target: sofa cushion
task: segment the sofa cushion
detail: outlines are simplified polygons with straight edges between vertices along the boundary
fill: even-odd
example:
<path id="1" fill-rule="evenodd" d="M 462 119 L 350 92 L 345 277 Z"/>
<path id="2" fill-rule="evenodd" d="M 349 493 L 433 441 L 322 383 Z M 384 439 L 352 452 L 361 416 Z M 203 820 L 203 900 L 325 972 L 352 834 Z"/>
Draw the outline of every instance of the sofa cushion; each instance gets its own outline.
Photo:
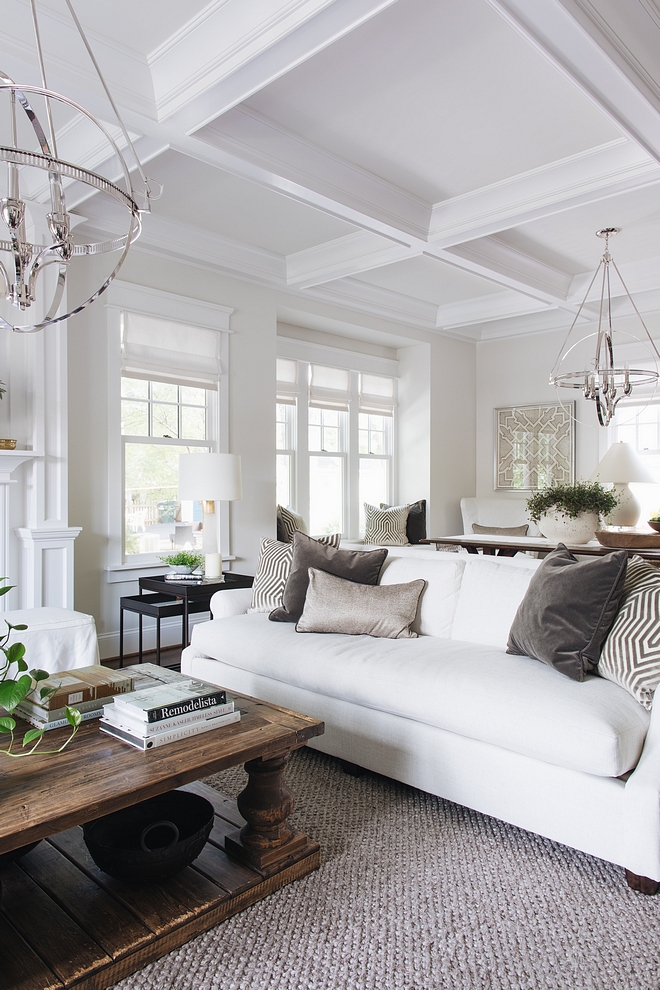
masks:
<path id="1" fill-rule="evenodd" d="M 468 642 L 506 648 L 511 627 L 517 611 L 528 589 L 531 578 L 541 561 L 525 558 L 520 562 L 515 558 L 503 558 L 492 556 L 468 555 L 458 597 L 450 638 Z"/>
<path id="2" fill-rule="evenodd" d="M 446 729 L 552 764 L 607 777 L 619 776 L 637 764 L 651 717 L 622 687 L 602 678 L 589 675 L 582 684 L 559 675 L 554 669 L 525 657 L 508 655 L 500 649 L 433 637 L 404 640 L 377 639 L 366 636 L 298 635 L 290 623 L 270 623 L 262 613 L 209 621 L 195 625 L 191 644 L 201 654 L 216 658 L 228 664 L 324 695 Z"/>
<path id="3" fill-rule="evenodd" d="M 415 632 L 422 636 L 449 637 L 451 631 L 464 569 L 466 555 L 461 557 L 452 554 L 432 553 L 419 558 L 388 556 L 381 571 L 379 584 L 385 585 L 406 583 L 421 578 L 428 583 L 422 595 L 418 614 L 412 627 Z"/>
<path id="4" fill-rule="evenodd" d="M 302 614 L 309 580 L 308 571 L 311 566 L 359 583 L 376 585 L 381 567 L 388 553 L 387 549 L 377 550 L 369 552 L 343 550 L 321 544 L 302 533 L 296 532 L 293 539 L 293 557 L 290 572 L 284 589 L 282 605 L 271 612 L 269 618 L 275 622 L 297 622 Z"/>
<path id="5" fill-rule="evenodd" d="M 578 561 L 561 542 L 542 562 L 532 579 L 512 625 L 506 652 L 530 656 L 550 665 L 573 680 L 581 681 L 598 663 L 603 643 L 615 618 L 622 594 L 628 556 L 623 549 L 604 556 Z"/>
<path id="6" fill-rule="evenodd" d="M 660 569 L 635 555 L 628 563 L 620 609 L 604 645 L 597 671 L 602 676 L 619 684 L 627 690 L 647 709 L 651 711 L 655 692 L 660 682 L 660 641 L 658 623 L 660 612 Z"/>
<path id="7" fill-rule="evenodd" d="M 418 579 L 406 584 L 374 586 L 355 583 L 314 568 L 309 568 L 309 583 L 303 613 L 296 626 L 296 631 L 302 633 L 339 633 L 347 635 L 365 635 L 390 638 L 415 638 L 418 634 L 410 629 L 416 616 L 420 597 L 425 586 L 425 581 Z"/>

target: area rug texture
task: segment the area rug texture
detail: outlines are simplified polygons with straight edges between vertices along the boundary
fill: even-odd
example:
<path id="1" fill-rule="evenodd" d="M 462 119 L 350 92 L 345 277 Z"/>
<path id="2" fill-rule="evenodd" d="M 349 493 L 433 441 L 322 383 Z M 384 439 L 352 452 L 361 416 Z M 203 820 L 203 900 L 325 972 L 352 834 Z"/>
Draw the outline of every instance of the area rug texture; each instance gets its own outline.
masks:
<path id="1" fill-rule="evenodd" d="M 291 821 L 322 844 L 323 860 L 321 870 L 281 890 L 116 985 L 123 990 L 658 990 L 660 986 L 660 897 L 649 897 L 626 888 L 624 870 L 472 811 L 371 773 L 358 778 L 347 775 L 336 760 L 305 748 L 293 756 L 287 778 L 299 801 Z M 246 777 L 241 768 L 211 777 L 207 782 L 233 797 L 243 788 Z"/>

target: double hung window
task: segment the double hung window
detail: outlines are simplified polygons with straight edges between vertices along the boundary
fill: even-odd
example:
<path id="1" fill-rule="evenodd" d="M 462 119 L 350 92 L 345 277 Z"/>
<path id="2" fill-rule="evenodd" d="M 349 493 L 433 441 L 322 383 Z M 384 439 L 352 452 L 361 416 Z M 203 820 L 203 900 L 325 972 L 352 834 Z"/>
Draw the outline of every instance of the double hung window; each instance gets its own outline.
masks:
<path id="1" fill-rule="evenodd" d="M 305 517 L 311 534 L 340 532 L 345 536 L 356 537 L 364 532 L 363 502 L 389 502 L 393 496 L 394 424 L 396 382 L 394 378 L 301 361 L 278 359 L 277 436 L 277 494 L 279 503 L 293 507 Z"/>
<path id="2" fill-rule="evenodd" d="M 614 420 L 608 431 L 608 441 L 612 442 L 623 441 L 629 443 L 637 452 L 645 465 L 656 479 L 657 484 L 631 484 L 630 487 L 642 506 L 640 525 L 660 511 L 660 401 L 650 401 L 644 404 L 620 403 Z M 606 451 L 601 450 L 601 458 Z"/>
<path id="3" fill-rule="evenodd" d="M 176 548 L 194 548 L 201 544 L 201 509 L 198 503 L 178 501 L 178 455 L 189 452 L 207 452 L 217 449 L 219 418 L 217 389 L 220 371 L 220 334 L 214 331 L 131 313 L 122 313 L 121 437 L 123 489 L 123 557 L 128 561 L 168 552 Z"/>

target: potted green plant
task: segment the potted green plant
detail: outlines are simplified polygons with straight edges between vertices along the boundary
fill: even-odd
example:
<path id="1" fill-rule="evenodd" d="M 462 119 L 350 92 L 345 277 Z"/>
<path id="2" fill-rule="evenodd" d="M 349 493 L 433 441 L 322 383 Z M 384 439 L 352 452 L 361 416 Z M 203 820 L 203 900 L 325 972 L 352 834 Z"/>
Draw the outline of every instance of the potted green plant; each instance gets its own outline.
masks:
<path id="1" fill-rule="evenodd" d="M 527 501 L 527 508 L 533 521 L 537 522 L 542 535 L 552 540 L 579 544 L 588 542 L 593 539 L 600 524 L 600 518 L 609 515 L 618 505 L 619 497 L 615 491 L 606 489 L 597 481 L 549 486 L 531 496 Z"/>
<path id="2" fill-rule="evenodd" d="M 178 552 L 167 554 L 159 557 L 159 559 L 168 564 L 173 572 L 186 574 L 190 574 L 197 569 L 203 567 L 204 561 L 204 557 L 203 553 L 194 551 L 178 551 Z"/>
<path id="3" fill-rule="evenodd" d="M 28 665 L 24 658 L 26 650 L 24 644 L 17 642 L 9 643 L 13 633 L 27 629 L 25 624 L 12 624 L 5 620 L 7 631 L 0 639 L 0 705 L 8 713 L 0 718 L 0 733 L 5 737 L 10 736 L 5 748 L 0 748 L 0 754 L 14 758 L 36 755 L 54 755 L 61 752 L 74 737 L 81 723 L 81 713 L 73 708 L 66 707 L 66 717 L 72 731 L 66 740 L 58 748 L 50 750 L 38 749 L 44 734 L 44 729 L 30 728 L 23 736 L 20 753 L 14 751 L 17 723 L 13 715 L 14 710 L 25 697 L 31 694 L 36 698 L 43 701 L 55 691 L 54 687 L 39 687 L 39 683 L 49 677 L 48 671 L 38 669 L 28 670 Z M 0 596 L 7 594 L 14 586 L 7 585 L 0 587 Z"/>

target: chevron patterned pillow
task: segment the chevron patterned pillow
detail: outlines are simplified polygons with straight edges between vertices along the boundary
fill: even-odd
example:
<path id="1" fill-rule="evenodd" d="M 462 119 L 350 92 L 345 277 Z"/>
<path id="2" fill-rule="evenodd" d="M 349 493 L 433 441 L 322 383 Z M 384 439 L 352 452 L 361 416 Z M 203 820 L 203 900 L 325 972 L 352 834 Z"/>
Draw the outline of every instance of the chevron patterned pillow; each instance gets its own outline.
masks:
<path id="1" fill-rule="evenodd" d="M 399 546 L 410 545 L 407 534 L 407 521 L 409 509 L 407 505 L 391 507 L 387 509 L 382 509 L 365 502 L 364 507 L 366 527 L 364 539 L 365 544 L 385 546 Z"/>
<path id="2" fill-rule="evenodd" d="M 297 530 L 307 534 L 307 527 L 303 517 L 289 508 L 279 505 L 277 507 L 277 537 L 280 542 L 291 544 L 293 540 L 293 535 Z"/>
<path id="3" fill-rule="evenodd" d="M 604 645 L 597 670 L 600 675 L 617 683 L 629 691 L 644 708 L 651 710 L 656 688 L 660 682 L 660 570 L 637 556 L 633 556 L 628 563 L 620 609 Z"/>
<path id="4" fill-rule="evenodd" d="M 261 612 L 270 612 L 282 605 L 283 592 L 290 572 L 293 554 L 293 544 L 269 539 L 262 539 L 254 582 L 252 588 L 252 598 L 248 613 Z M 316 542 L 338 548 L 341 537 L 340 533 L 319 537 Z"/>

